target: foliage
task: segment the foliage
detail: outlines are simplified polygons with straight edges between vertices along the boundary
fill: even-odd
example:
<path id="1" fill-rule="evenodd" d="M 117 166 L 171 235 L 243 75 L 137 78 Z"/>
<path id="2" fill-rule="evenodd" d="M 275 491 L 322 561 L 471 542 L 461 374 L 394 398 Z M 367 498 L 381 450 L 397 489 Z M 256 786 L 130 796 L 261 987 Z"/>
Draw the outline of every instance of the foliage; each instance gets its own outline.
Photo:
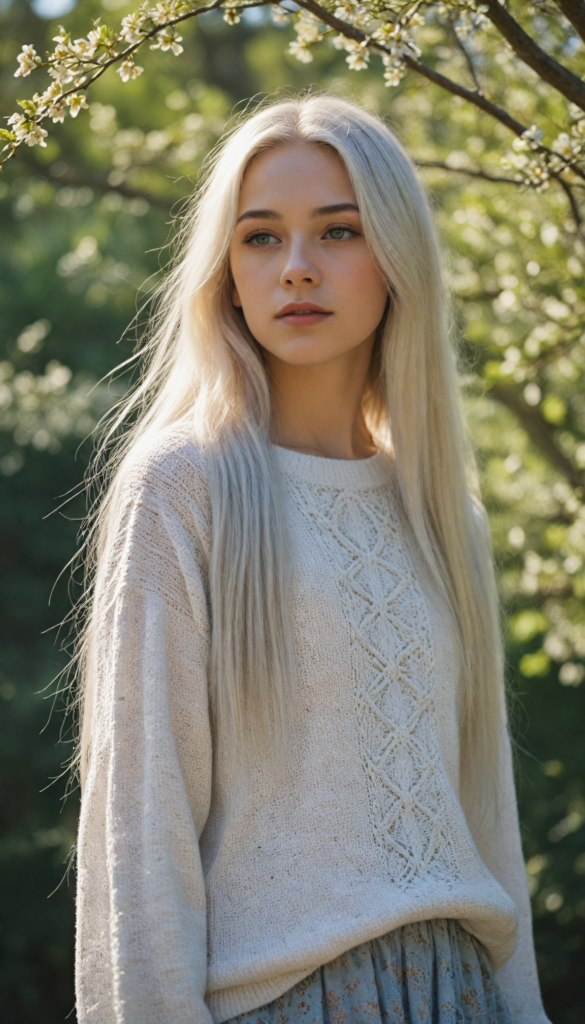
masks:
<path id="1" fill-rule="evenodd" d="M 555 1024 L 575 1024 L 585 1017 L 577 970 L 585 938 L 585 767 L 581 733 L 585 688 L 585 512 L 582 498 L 585 467 L 585 349 L 580 121 L 573 79 L 554 84 L 503 40 L 491 4 L 431 3 L 300 4 L 293 15 L 263 5 L 198 14 L 174 26 L 173 41 L 185 51 L 175 62 L 172 46 L 150 49 L 171 26 L 155 25 L 148 41 L 134 44 L 145 72 L 135 77 L 114 73 L 127 59 L 114 30 L 83 60 L 100 61 L 100 78 L 88 89 L 76 77 L 71 50 L 98 18 L 128 25 L 135 6 L 122 0 L 83 0 L 69 14 L 66 32 L 38 18 L 27 2 L 0 2 L 0 66 L 4 112 L 10 118 L 22 77 L 14 78 L 15 57 L 24 42 L 44 54 L 59 34 L 74 76 L 62 92 L 87 95 L 87 106 L 74 121 L 68 115 L 34 146 L 23 144 L 0 176 L 0 299 L 3 349 L 0 365 L 0 472 L 8 495 L 2 503 L 3 613 L 2 717 L 3 837 L 0 847 L 6 881 L 2 909 L 0 986 L 5 1019 L 19 1023 L 61 1020 L 71 1008 L 71 884 L 44 901 L 60 880 L 75 827 L 75 799 L 57 813 L 63 782 L 38 795 L 49 778 L 58 775 L 69 748 L 58 745 L 59 704 L 41 736 L 49 710 L 41 692 L 64 662 L 51 634 L 40 635 L 63 616 L 69 603 L 64 579 L 47 607 L 51 585 L 74 550 L 81 500 L 43 520 L 79 482 L 91 444 L 83 439 L 125 379 L 98 383 L 133 347 L 129 335 L 114 345 L 162 272 L 182 199 L 193 189 L 202 159 L 247 99 L 283 86 L 331 85 L 387 115 L 421 166 L 443 234 L 460 348 L 463 397 L 478 455 L 482 490 L 489 510 L 505 608 L 513 723 L 518 742 L 521 813 L 541 975 L 548 1012 Z M 584 51 L 578 34 L 559 12 L 583 3 L 502 4 L 546 56 L 579 80 Z M 193 14 L 201 6 L 184 2 L 172 9 Z M 113 71 L 101 74 L 108 53 Z"/>

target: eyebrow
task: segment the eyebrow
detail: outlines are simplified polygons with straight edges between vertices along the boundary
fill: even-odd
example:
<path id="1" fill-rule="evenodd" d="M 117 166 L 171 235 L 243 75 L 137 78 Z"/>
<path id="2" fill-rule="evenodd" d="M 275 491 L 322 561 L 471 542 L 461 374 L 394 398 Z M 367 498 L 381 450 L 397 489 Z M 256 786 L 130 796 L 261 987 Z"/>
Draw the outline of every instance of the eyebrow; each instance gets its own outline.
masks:
<path id="1" fill-rule="evenodd" d="M 359 208 L 355 203 L 347 202 L 323 206 L 314 209 L 309 213 L 310 218 L 314 218 L 331 215 L 342 212 L 351 211 L 359 212 Z M 282 220 L 283 216 L 276 211 L 268 209 L 251 209 L 244 212 L 235 223 L 250 219 L 275 220 Z"/>

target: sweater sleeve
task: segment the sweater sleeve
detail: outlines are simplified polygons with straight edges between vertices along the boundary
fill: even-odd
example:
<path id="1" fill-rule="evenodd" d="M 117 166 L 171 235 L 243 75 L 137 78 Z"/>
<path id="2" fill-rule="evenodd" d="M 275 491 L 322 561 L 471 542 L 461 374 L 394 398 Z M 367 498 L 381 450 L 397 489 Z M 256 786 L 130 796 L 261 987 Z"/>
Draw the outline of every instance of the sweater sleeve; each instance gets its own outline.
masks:
<path id="1" fill-rule="evenodd" d="M 498 818 L 495 827 L 487 826 L 479 831 L 474 829 L 474 837 L 480 856 L 493 875 L 516 904 L 518 911 L 518 935 L 516 947 L 512 956 L 496 974 L 498 984 L 506 998 L 515 1024 L 550 1024 L 543 1008 L 538 978 L 533 938 L 531 908 L 520 834 L 512 752 L 504 701 L 502 701 L 502 723 L 500 744 L 501 794 Z M 475 520 L 491 553 L 491 539 L 488 518 L 484 507 L 473 500 L 472 509 Z"/>
<path id="2" fill-rule="evenodd" d="M 507 727 L 503 725 L 501 741 L 502 795 L 496 827 L 485 828 L 476 838 L 478 850 L 485 864 L 517 905 L 519 917 L 517 944 L 513 955 L 496 974 L 496 979 L 508 1003 L 515 1024 L 549 1024 L 541 999 L 533 940 L 531 910 L 519 828 L 511 746 Z"/>
<path id="3" fill-rule="evenodd" d="M 76 956 L 76 988 L 78 1024 L 210 1024 L 211 1016 L 205 1002 L 207 955 L 205 891 L 198 840 L 208 815 L 211 781 L 211 741 L 207 694 L 208 620 L 197 530 L 186 527 L 196 521 L 171 480 L 172 475 L 155 466 L 132 468 L 122 490 L 111 542 L 104 557 L 97 600 L 90 759 L 83 792 L 79 827 Z"/>

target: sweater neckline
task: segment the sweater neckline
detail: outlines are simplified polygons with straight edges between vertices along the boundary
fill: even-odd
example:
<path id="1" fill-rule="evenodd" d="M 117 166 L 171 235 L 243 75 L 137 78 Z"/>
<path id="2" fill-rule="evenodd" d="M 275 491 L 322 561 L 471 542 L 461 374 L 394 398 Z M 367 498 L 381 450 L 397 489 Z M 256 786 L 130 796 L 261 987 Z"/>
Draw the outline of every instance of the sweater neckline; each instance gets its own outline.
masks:
<path id="1" fill-rule="evenodd" d="M 271 444 L 280 469 L 287 474 L 300 478 L 308 482 L 328 486 L 357 488 L 368 487 L 388 483 L 392 470 L 393 464 L 391 459 L 385 451 L 380 448 L 374 455 L 363 459 L 351 460 L 330 458 L 303 453 Z"/>

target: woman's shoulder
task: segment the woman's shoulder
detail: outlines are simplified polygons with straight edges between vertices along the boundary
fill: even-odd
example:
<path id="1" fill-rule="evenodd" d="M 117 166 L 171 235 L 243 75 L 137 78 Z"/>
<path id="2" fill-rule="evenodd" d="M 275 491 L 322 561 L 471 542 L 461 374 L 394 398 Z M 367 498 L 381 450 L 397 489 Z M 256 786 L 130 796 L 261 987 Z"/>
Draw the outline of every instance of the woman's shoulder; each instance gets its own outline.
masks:
<path id="1" fill-rule="evenodd" d="M 131 444 L 117 472 L 121 495 L 125 501 L 155 502 L 159 507 L 169 504 L 195 503 L 206 507 L 209 502 L 206 456 L 202 444 L 196 439 L 193 429 L 184 423 L 171 425 L 148 433 Z"/>

